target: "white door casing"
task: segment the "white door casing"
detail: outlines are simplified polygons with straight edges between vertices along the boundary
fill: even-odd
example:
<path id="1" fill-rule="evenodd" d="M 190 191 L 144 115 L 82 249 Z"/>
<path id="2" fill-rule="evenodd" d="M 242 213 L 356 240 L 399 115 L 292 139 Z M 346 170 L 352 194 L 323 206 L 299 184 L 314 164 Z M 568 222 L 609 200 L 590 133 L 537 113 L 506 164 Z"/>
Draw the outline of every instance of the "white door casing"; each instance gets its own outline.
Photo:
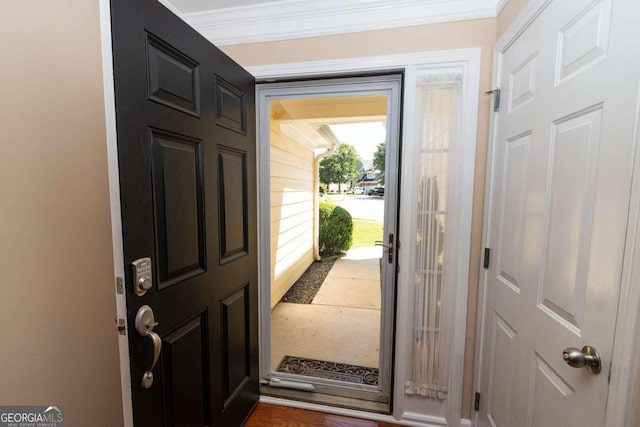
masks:
<path id="1" fill-rule="evenodd" d="M 456 426 L 460 424 L 467 296 L 467 280 L 468 274 L 474 162 L 477 118 L 480 68 L 480 48 L 465 49 L 322 61 L 277 64 L 247 68 L 259 80 L 310 77 L 368 72 L 382 70 L 405 71 L 403 102 L 401 192 L 399 219 L 400 224 L 399 237 L 400 242 L 415 242 L 415 221 L 413 217 L 417 204 L 414 196 L 417 192 L 418 163 L 415 154 L 418 150 L 417 122 L 419 118 L 415 117 L 416 87 L 416 75 L 421 70 L 460 70 L 463 77 L 462 116 L 460 142 L 465 147 L 463 187 L 458 200 L 462 214 L 459 225 L 458 280 L 455 293 L 455 312 L 450 313 L 452 338 L 450 388 L 447 400 L 440 401 L 404 394 L 404 387 L 410 355 L 412 334 L 408 325 L 412 323 L 413 292 L 408 283 L 412 283 L 411 259 L 415 254 L 410 252 L 409 243 L 398 256 L 399 267 L 397 296 L 394 369 L 393 418 L 367 413 L 325 406 L 315 408 L 328 412 L 396 422 L 409 425 Z M 279 404 L 298 405 L 294 402 L 278 400 Z M 307 409 L 315 405 L 303 403 Z M 264 329 L 260 332 L 264 338 L 266 333 Z"/>
<path id="2" fill-rule="evenodd" d="M 482 396 L 477 422 L 478 426 L 604 426 L 629 205 L 634 153 L 634 130 L 640 69 L 640 57 L 633 33 L 635 6 L 627 0 L 537 1 L 530 9 L 532 19 L 511 39 L 498 41 L 495 61 L 496 83 L 502 90 L 502 107 L 494 116 L 484 240 L 492 252 L 490 265 L 483 278 L 483 304 L 480 312 L 481 343 L 476 384 Z M 597 375 L 565 365 L 561 354 L 565 347 L 595 346 L 603 360 L 602 372 Z"/>

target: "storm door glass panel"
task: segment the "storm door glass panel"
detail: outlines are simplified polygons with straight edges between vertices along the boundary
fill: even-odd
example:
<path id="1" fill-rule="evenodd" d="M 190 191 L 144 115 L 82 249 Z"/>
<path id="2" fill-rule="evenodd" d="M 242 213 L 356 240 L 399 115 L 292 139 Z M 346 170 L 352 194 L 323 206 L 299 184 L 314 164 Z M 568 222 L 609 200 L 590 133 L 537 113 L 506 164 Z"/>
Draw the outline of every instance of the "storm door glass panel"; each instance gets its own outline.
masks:
<path id="1" fill-rule="evenodd" d="M 384 240 L 385 190 L 384 174 L 387 132 L 388 94 L 379 91 L 373 94 L 338 96 L 310 96 L 274 98 L 269 101 L 270 210 L 271 368 L 280 378 L 309 381 L 375 393 L 379 389 L 381 334 L 382 290 L 381 278 L 383 249 L 375 243 Z M 353 234 L 349 240 L 349 229 Z"/>

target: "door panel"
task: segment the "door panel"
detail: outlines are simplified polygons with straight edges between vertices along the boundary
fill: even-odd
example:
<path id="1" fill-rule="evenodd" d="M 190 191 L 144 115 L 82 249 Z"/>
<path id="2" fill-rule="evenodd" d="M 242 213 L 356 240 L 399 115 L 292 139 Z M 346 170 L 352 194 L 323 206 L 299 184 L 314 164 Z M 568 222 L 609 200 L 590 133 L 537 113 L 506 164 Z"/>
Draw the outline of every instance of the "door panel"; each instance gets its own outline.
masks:
<path id="1" fill-rule="evenodd" d="M 244 152 L 223 147 L 218 148 L 218 158 L 220 214 L 220 262 L 224 264 L 247 254 L 248 238 L 247 233 L 247 207 L 246 156 Z"/>
<path id="2" fill-rule="evenodd" d="M 189 320 L 175 330 L 166 334 L 163 338 L 162 360 L 163 396 L 165 400 L 164 421 L 170 425 L 191 425 L 195 426 L 211 424 L 209 420 L 211 408 L 209 385 L 206 374 L 209 364 L 207 353 L 208 341 L 206 330 L 206 313 L 201 313 L 196 318 Z"/>
<path id="3" fill-rule="evenodd" d="M 531 422 L 531 427 L 544 427 L 553 426 L 562 427 L 566 426 L 572 409 L 574 394 L 573 389 L 539 356 L 535 354 L 532 372 L 532 398 L 529 410 L 528 418 Z"/>
<path id="4" fill-rule="evenodd" d="M 498 370 L 504 370 L 508 373 L 512 372 L 513 366 L 512 361 L 515 350 L 517 334 L 506 322 L 496 314 L 493 319 L 490 374 L 491 382 L 489 386 L 490 392 L 488 399 L 488 404 L 487 417 L 492 421 L 492 425 L 509 425 L 507 418 L 511 410 L 513 382 L 509 381 L 510 375 L 497 375 Z"/>
<path id="5" fill-rule="evenodd" d="M 142 296 L 136 295 L 133 270 L 126 268 L 127 302 L 134 420 L 135 426 L 184 425 L 240 425 L 258 399 L 256 211 L 256 152 L 254 123 L 246 118 L 254 116 L 254 78 L 157 2 L 150 0 L 112 0 L 112 26 L 124 256 L 127 265 L 139 258 L 151 257 L 152 287 Z M 157 366 L 153 368 L 153 382 L 148 390 L 142 387 L 143 374 L 151 368 L 154 351 L 151 338 L 136 331 L 136 314 L 143 305 L 151 306 L 158 324 L 152 329 L 161 338 L 162 348 Z"/>
<path id="6" fill-rule="evenodd" d="M 205 248 L 204 211 L 202 141 L 168 133 L 153 129 L 151 130 L 154 213 L 156 226 L 156 242 L 159 268 L 158 287 L 162 289 L 204 272 L 206 256 Z"/>
<path id="7" fill-rule="evenodd" d="M 503 199 L 500 221 L 500 240 L 498 248 L 498 264 L 499 278 L 509 287 L 518 293 L 521 280 L 520 274 L 523 232 L 523 215 L 525 198 L 524 197 L 526 186 L 526 170 L 529 147 L 531 140 L 531 134 L 524 134 L 507 141 L 505 145 L 504 189 L 501 195 Z"/>
<path id="8" fill-rule="evenodd" d="M 235 131 L 242 134 L 246 134 L 247 128 L 247 117 L 246 104 L 247 100 L 245 94 L 239 89 L 217 76 L 216 77 L 216 105 L 217 109 L 216 118 L 219 125 Z"/>
<path id="9" fill-rule="evenodd" d="M 222 311 L 222 327 L 223 335 L 222 339 L 223 363 L 223 387 L 225 406 L 233 395 L 250 379 L 251 360 L 250 331 L 249 327 L 250 321 L 249 286 L 245 285 L 221 301 Z"/>
<path id="10" fill-rule="evenodd" d="M 594 201 L 600 132 L 601 109 L 585 112 L 554 123 L 551 133 L 550 156 L 549 198 L 545 215 L 548 219 L 545 235 L 544 267 L 539 299 L 540 309 L 580 337 L 583 321 L 587 278 L 589 262 L 589 251 L 592 220 L 592 209 Z"/>
<path id="11" fill-rule="evenodd" d="M 149 99 L 180 111 L 200 117 L 200 87 L 199 64 L 181 52 L 151 34 L 147 33 L 147 76 Z"/>
<path id="12" fill-rule="evenodd" d="M 483 344 L 480 371 L 480 391 L 489 398 L 480 408 L 479 426 L 604 426 L 613 343 L 635 146 L 633 133 L 640 71 L 640 52 L 636 39 L 628 37 L 634 30 L 632 2 L 620 0 L 583 0 L 570 2 L 554 0 L 548 4 L 531 24 L 498 57 L 498 82 L 507 104 L 495 117 L 491 193 L 487 238 L 498 254 L 486 274 Z M 566 365 L 561 354 L 566 347 L 582 348 L 585 344 L 595 347 L 603 360 L 602 372 L 597 375 Z"/>

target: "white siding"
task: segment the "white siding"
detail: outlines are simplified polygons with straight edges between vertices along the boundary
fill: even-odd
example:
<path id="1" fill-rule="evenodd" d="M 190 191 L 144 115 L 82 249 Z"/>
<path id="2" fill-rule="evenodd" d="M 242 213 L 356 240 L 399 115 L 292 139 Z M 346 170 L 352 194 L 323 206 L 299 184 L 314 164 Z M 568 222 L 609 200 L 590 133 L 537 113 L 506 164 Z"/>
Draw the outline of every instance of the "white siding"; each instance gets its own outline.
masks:
<path id="1" fill-rule="evenodd" d="M 315 174 L 314 153 L 293 139 L 280 132 L 277 122 L 272 120 L 270 136 L 271 147 L 270 151 L 271 221 L 271 307 L 273 308 L 293 284 L 313 261 L 313 250 L 314 192 L 319 190 L 315 186 Z"/>

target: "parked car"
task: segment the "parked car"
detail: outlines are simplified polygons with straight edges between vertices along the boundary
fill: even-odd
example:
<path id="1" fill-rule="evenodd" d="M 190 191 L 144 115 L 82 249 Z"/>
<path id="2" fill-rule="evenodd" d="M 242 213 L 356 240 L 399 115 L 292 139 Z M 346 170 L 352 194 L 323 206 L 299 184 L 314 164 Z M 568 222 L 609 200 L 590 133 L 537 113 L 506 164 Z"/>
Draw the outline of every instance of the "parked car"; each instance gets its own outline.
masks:
<path id="1" fill-rule="evenodd" d="M 356 186 L 357 187 L 352 187 L 344 192 L 346 193 L 347 194 L 359 195 L 364 193 L 364 189 L 365 188 Z"/>
<path id="2" fill-rule="evenodd" d="M 384 196 L 384 187 L 374 187 L 376 188 L 371 189 L 369 193 L 369 195 L 374 196 Z"/>
<path id="3" fill-rule="evenodd" d="M 324 201 L 326 198 L 324 194 L 325 193 L 319 192 L 319 199 L 320 201 Z"/>

